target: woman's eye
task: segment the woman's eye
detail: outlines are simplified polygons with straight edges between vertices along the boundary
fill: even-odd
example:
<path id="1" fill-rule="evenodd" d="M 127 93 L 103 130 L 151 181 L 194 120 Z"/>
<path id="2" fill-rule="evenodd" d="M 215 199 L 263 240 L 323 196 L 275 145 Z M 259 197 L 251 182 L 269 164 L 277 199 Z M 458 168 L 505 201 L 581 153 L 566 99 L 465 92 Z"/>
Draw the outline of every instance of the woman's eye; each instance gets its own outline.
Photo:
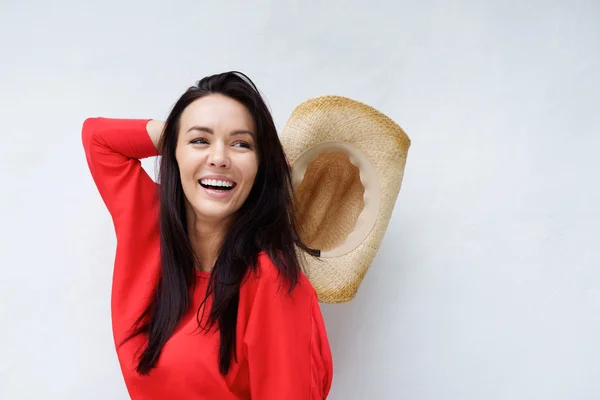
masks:
<path id="1" fill-rule="evenodd" d="M 191 144 L 205 144 L 209 142 L 206 139 L 202 138 L 197 138 L 190 141 Z"/>
<path id="2" fill-rule="evenodd" d="M 251 145 L 245 142 L 238 142 L 234 143 L 234 146 L 237 146 L 249 149 L 251 149 Z"/>

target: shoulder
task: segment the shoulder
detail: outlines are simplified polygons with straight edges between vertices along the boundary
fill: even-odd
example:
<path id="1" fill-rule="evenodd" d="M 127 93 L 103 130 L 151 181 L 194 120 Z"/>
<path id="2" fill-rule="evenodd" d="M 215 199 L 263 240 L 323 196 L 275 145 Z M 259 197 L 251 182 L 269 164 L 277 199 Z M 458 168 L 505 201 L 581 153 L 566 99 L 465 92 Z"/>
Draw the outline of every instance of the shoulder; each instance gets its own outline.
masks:
<path id="1" fill-rule="evenodd" d="M 283 274 L 282 275 L 270 256 L 265 252 L 261 252 L 258 256 L 256 271 L 250 272 L 246 284 L 250 289 L 254 288 L 264 290 L 275 293 L 289 294 L 295 297 L 300 297 L 310 299 L 316 296 L 316 292 L 308 279 L 304 273 L 300 270 L 297 283 L 291 292 L 289 292 L 289 283 Z"/>

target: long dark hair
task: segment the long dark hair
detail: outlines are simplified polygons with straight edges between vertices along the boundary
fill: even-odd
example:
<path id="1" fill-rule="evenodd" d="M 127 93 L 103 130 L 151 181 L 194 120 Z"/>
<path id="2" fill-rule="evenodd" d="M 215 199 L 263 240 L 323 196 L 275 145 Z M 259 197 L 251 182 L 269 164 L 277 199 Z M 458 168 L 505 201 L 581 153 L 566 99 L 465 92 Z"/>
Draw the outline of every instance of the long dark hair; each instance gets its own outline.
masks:
<path id="1" fill-rule="evenodd" d="M 296 286 L 301 269 L 296 249 L 301 249 L 314 256 L 314 251 L 307 248 L 300 240 L 295 226 L 293 196 L 290 170 L 271 115 L 256 86 L 245 74 L 233 71 L 203 78 L 185 92 L 175 104 L 167 119 L 160 144 L 161 162 L 159 171 L 161 275 L 149 305 L 135 323 L 126 341 L 138 335 L 147 335 L 138 360 L 137 373 L 146 375 L 155 367 L 163 347 L 190 306 L 190 294 L 196 280 L 196 271 L 200 264 L 189 241 L 183 191 L 175 154 L 181 114 L 193 101 L 210 94 L 222 94 L 240 102 L 248 109 L 255 121 L 259 167 L 249 196 L 236 214 L 225 235 L 215 264 L 210 275 L 207 292 L 197 314 L 212 294 L 212 305 L 203 331 L 217 324 L 220 332 L 219 369 L 221 374 L 226 375 L 236 351 L 236 328 L 240 287 L 249 270 L 256 271 L 258 254 L 264 250 L 270 257 L 290 291 Z M 200 326 L 202 317 L 197 317 Z"/>

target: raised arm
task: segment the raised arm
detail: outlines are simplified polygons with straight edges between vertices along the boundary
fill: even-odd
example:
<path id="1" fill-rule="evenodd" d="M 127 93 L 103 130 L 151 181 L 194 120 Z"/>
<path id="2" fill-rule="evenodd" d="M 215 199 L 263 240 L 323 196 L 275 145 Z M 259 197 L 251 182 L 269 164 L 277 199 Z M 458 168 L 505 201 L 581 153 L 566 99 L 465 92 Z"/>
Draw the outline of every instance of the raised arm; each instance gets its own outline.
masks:
<path id="1" fill-rule="evenodd" d="M 140 159 L 158 155 L 157 145 L 162 131 L 162 123 L 158 121 L 135 119 L 89 118 L 83 123 L 82 132 L 82 139 L 88 165 L 95 183 L 113 219 L 118 236 L 121 225 L 143 218 L 144 214 L 152 209 L 156 194 L 156 185 L 144 170 L 141 165 Z"/>
<path id="2" fill-rule="evenodd" d="M 112 292 L 112 318 L 117 342 L 121 341 L 145 307 L 144 299 L 150 298 L 153 286 L 159 271 L 158 220 L 158 205 L 157 186 L 142 167 L 140 159 L 158 155 L 157 146 L 162 130 L 162 123 L 147 120 L 127 119 L 89 118 L 83 123 L 82 138 L 87 162 L 94 181 L 112 217 L 117 237 L 117 248 L 114 268 Z"/>

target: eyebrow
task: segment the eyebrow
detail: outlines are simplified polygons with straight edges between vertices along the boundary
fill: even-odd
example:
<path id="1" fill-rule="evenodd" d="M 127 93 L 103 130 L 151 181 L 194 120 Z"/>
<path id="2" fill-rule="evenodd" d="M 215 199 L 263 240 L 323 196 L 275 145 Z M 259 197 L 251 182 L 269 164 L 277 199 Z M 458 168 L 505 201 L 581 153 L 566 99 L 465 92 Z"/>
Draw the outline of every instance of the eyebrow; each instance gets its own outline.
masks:
<path id="1" fill-rule="evenodd" d="M 192 126 L 192 127 L 188 129 L 186 133 L 188 133 L 195 130 L 198 131 L 205 132 L 212 135 L 214 134 L 214 132 L 211 128 L 200 126 Z M 254 138 L 255 136 L 253 132 L 248 130 L 237 130 L 231 132 L 230 135 L 231 136 L 246 134 L 248 134 Z"/>

